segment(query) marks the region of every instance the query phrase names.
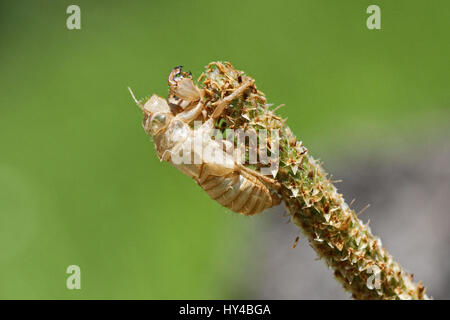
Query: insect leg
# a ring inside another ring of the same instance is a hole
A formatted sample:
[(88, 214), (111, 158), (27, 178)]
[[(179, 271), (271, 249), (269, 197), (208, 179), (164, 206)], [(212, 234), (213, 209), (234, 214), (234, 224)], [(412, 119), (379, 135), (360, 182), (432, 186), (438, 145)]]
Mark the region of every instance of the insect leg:
[(183, 66), (178, 66), (174, 68), (173, 68), (169, 75), (168, 80), (169, 85), (176, 85), (175, 77), (179, 75), (181, 72)]
[(229, 104), (229, 103), (243, 93), (248, 87), (252, 85), (254, 81), (253, 79), (249, 79), (243, 84), (239, 87), (231, 94), (220, 101), (218, 103), (212, 115), (212, 118), (218, 118)]
[(204, 162), (201, 166), (199, 171), (198, 180), (199, 183), (202, 184), (211, 176), (216, 177), (222, 177), (233, 172), (234, 168), (229, 168), (211, 163)]
[(271, 186), (274, 189), (278, 191), (281, 187), (281, 184), (277, 181), (271, 178), (261, 174), (253, 170), (248, 168), (241, 164), (237, 164), (237, 167), (241, 170), (248, 173), (253, 176), (265, 182)]
[(208, 135), (210, 134), (214, 127), (214, 123), (212, 119), (208, 119), (208, 120), (204, 122), (198, 130), (199, 130), (205, 134)]
[(197, 105), (191, 109), (184, 111), (176, 115), (175, 119), (180, 120), (188, 124), (194, 120), (200, 115), (202, 111), (204, 106), (201, 100), (197, 103)]
[(202, 97), (201, 92), (194, 84), (192, 80), (192, 79), (187, 78), (183, 78), (177, 82), (175, 86), (170, 87), (171, 94), (172, 93), (176, 95), (177, 97), (190, 102), (192, 101), (196, 101)]

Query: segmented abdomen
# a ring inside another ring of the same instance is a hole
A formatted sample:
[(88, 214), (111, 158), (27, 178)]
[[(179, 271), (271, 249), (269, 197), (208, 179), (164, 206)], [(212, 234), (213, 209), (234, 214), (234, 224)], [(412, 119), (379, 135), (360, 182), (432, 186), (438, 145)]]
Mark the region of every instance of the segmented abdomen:
[(246, 215), (253, 215), (261, 212), (279, 203), (271, 195), (267, 187), (258, 179), (245, 172), (232, 172), (224, 176), (216, 176), (210, 175), (207, 177), (200, 177), (197, 182), (211, 197), (222, 205), (232, 210), (232, 211)]

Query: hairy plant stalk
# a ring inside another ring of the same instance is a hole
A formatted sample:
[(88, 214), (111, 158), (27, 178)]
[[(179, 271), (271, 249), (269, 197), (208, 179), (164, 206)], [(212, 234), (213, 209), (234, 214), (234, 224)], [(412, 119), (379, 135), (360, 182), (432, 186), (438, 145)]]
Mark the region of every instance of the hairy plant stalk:
[[(282, 184), (281, 195), (294, 224), (299, 227), (317, 253), (334, 271), (334, 276), (355, 299), (427, 299), (424, 286), (420, 283), (414, 283), (411, 275), (404, 270), (382, 246), (380, 239), (371, 234), (370, 228), (359, 220), (354, 210), (349, 207), (330, 180), (319, 162), (309, 155), (307, 150), (291, 131), (283, 119), (275, 114), (275, 108), (268, 104), (264, 95), (253, 84), (244, 94), (233, 100), (216, 124), (216, 128), (221, 130), (241, 128), (247, 130), (275, 129), (279, 131), (278, 136), (268, 135), (266, 143), (268, 150), (272, 150), (278, 141), (279, 147), (279, 165), (273, 173), (276, 180)], [(203, 98), (206, 106), (207, 116), (212, 114), (218, 101), (229, 95), (246, 79), (252, 79), (241, 71), (234, 69), (230, 63), (213, 62), (207, 66), (206, 71), (197, 81), (206, 94)], [(259, 170), (264, 164), (246, 165), (254, 170)]]

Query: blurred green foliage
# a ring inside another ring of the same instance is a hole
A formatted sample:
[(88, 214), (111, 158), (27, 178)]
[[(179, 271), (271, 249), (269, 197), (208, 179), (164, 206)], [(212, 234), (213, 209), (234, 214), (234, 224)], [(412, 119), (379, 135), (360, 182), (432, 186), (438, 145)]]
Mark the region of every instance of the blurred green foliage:
[[(287, 105), (281, 112), (293, 130), (314, 154), (326, 160), (343, 152), (370, 152), (376, 146), (401, 147), (401, 141), (428, 138), (448, 129), (449, 110), (450, 2), (446, 1), (177, 1), (5, 1), (0, 2), (0, 298), (248, 298), (244, 277), (258, 264), (250, 258), (262, 221), (260, 217), (248, 218), (227, 211), (214, 202), (189, 179), (167, 164), (158, 161), (152, 145), (142, 129), (140, 113), (125, 88), (130, 85), (138, 96), (167, 93), (167, 76), (172, 67), (182, 64), (197, 77), (210, 61), (227, 60), (253, 77), (270, 102)], [(65, 270), (70, 263), (80, 265), (82, 272), (82, 290), (68, 291), (65, 286)], [(70, 3), (81, 6), (82, 30), (66, 30), (66, 8)], [(381, 6), (382, 30), (371, 31), (366, 28), (366, 9), (371, 3)]]

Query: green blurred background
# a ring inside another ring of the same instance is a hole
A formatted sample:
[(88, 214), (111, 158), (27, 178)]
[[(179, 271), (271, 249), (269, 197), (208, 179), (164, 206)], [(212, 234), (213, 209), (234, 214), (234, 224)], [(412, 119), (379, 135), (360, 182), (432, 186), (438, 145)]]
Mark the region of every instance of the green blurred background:
[[(449, 64), (450, 50), (449, 32), (450, 1), (268, 1), (23, 1), (1, 0), (0, 6), (0, 298), (63, 299), (95, 298), (108, 299), (188, 299), (253, 298), (253, 292), (243, 283), (248, 274), (259, 272), (258, 263), (251, 256), (270, 211), (252, 218), (237, 215), (219, 206), (188, 178), (157, 158), (152, 144), (141, 127), (141, 113), (132, 101), (126, 88), (130, 85), (139, 97), (156, 93), (163, 96), (167, 94), (167, 74), (175, 65), (183, 65), (197, 77), (209, 61), (226, 60), (255, 78), (258, 86), (274, 104), (287, 104), (280, 112), (313, 155), (331, 163), (360, 154), (383, 154), (413, 145), (427, 144), (447, 134), (450, 112)], [(82, 290), (67, 290), (65, 269), (72, 264), (80, 265), (82, 274)], [(81, 7), (81, 30), (66, 30), (66, 7), (75, 3)], [(381, 6), (382, 30), (368, 30), (366, 9), (371, 3)]]

